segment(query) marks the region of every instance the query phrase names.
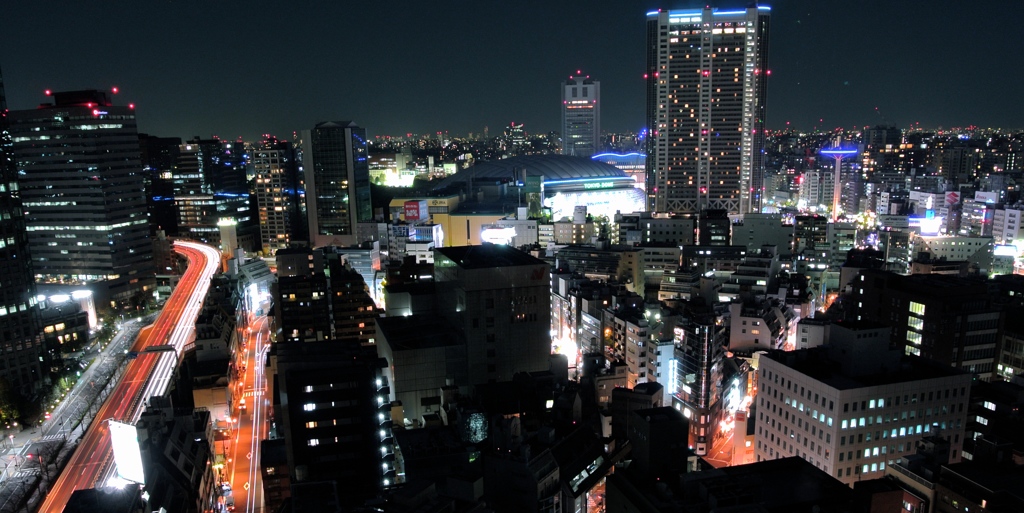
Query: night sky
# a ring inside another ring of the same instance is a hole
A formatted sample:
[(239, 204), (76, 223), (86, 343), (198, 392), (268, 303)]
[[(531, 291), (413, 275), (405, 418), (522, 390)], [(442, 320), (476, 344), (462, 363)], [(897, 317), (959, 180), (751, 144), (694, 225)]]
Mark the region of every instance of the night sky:
[[(372, 135), (447, 132), (454, 134), (479, 133), (488, 125), (493, 137), (510, 121), (525, 122), (528, 133), (559, 130), (559, 82), (578, 69), (602, 82), (602, 128), (607, 131), (635, 131), (643, 127), (645, 12), (652, 9), (701, 7), (701, 3), (611, 0), (567, 1), (546, 0), (374, 2), (346, 0), (290, 0), (274, 2), (230, 0), (130, 0), (50, 1), (4, 0), (0, 4), (0, 58), (10, 109), (30, 108), (46, 99), (42, 91), (120, 87), (116, 102), (138, 104), (139, 131), (161, 136), (251, 138), (267, 132), (285, 138), (322, 120), (355, 120)], [(1024, 128), (1024, 44), (1019, 25), (1024, 19), (1024, 1), (889, 1), (779, 0), (773, 3), (767, 126), (805, 130), (890, 123), (905, 127), (916, 121), (926, 128), (965, 126)]]

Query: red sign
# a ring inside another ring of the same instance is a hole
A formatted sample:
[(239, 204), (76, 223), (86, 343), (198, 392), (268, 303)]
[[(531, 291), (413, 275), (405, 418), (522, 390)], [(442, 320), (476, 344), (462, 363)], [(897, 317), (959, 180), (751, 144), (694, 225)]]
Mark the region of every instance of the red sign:
[(419, 201), (407, 201), (404, 203), (405, 221), (417, 221), (421, 219), (421, 215), (425, 215), (427, 212), (421, 212), (420, 206), (421, 202)]

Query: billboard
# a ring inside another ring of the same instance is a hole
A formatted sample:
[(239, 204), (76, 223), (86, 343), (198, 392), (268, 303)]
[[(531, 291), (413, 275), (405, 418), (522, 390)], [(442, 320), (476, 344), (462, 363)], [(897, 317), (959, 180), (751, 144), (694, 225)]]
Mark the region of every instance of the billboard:
[(945, 207), (950, 207), (960, 202), (960, 193), (956, 191), (947, 191), (945, 194)]
[(425, 200), (412, 200), (404, 202), (404, 217), (406, 222), (424, 220), (429, 218), (427, 203)]
[(145, 483), (143, 472), (143, 466), (137, 434), (137, 430), (135, 426), (111, 420), (108, 422), (117, 475), (126, 480), (141, 484)]

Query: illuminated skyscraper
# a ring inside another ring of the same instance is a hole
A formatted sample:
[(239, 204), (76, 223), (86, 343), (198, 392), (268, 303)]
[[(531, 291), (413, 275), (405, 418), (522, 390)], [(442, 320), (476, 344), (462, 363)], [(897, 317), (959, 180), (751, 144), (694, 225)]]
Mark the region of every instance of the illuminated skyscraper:
[(275, 254), (277, 250), (287, 248), (291, 242), (305, 241), (301, 218), (301, 209), (299, 203), (299, 192), (298, 173), (294, 148), (290, 143), (268, 136), (251, 150), (249, 162), (253, 170), (255, 184), (254, 188), (258, 210), (261, 247), (265, 255)]
[(579, 71), (575, 76), (570, 76), (568, 80), (562, 83), (562, 153), (565, 155), (589, 157), (597, 153), (600, 148), (600, 83), (587, 76), (581, 76)]
[(37, 287), (43, 294), (69, 293), (88, 289), (93, 292), (97, 304), (112, 307), (130, 306), (143, 301), (155, 285), (143, 174), (134, 105), (114, 106), (108, 93), (94, 90), (51, 93), (53, 102), (41, 104), (37, 109), (13, 111), (9, 114), (21, 196)]
[(647, 169), (648, 208), (653, 211), (694, 212), (704, 209), (722, 209), (732, 214), (760, 211), (763, 182), (765, 109), (769, 18), (770, 8), (765, 5), (739, 10), (726, 11), (717, 9), (657, 11), (647, 13)]
[(367, 145), (365, 129), (350, 121), (318, 123), (312, 130), (303, 132), (304, 149), (303, 158), (310, 240), (314, 246), (333, 245), (349, 245), (359, 241), (355, 240), (357, 222), (371, 221), (372, 216)]
[(39, 333), (38, 308), (21, 201), (18, 193), (17, 170), (12, 153), (12, 140), (8, 125), (8, 115), (2, 76), (0, 74), (0, 238), (0, 261), (5, 262), (0, 268), (0, 350), (3, 354), (0, 376), (8, 382), (12, 390), (29, 391), (31, 385), (42, 378), (40, 357), (43, 351), (41, 339), (36, 338)]

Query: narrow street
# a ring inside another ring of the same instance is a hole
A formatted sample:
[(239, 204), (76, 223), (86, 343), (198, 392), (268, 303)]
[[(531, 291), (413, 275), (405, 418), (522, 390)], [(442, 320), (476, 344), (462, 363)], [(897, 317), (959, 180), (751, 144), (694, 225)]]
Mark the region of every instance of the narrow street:
[(235, 360), (236, 374), (233, 378), (237, 399), (232, 406), (233, 420), (237, 421), (237, 428), (228, 452), (227, 472), (236, 511), (248, 513), (261, 513), (263, 506), (262, 478), (260, 471), (260, 441), (267, 438), (269, 429), (269, 404), (265, 371), (266, 354), (269, 347), (270, 328), (267, 316), (260, 316), (250, 323), (252, 330), (247, 332), (247, 340), (240, 348)]

